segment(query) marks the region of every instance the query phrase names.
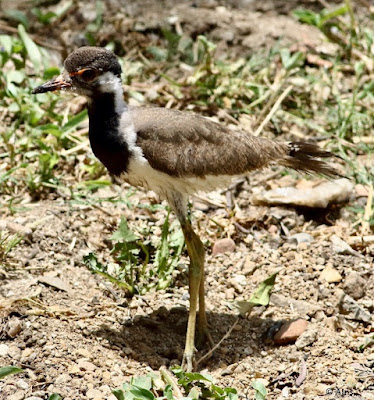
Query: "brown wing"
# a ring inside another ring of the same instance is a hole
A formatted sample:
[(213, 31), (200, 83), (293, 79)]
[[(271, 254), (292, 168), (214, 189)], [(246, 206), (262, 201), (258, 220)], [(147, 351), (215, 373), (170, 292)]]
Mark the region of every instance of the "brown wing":
[(255, 137), (245, 132), (236, 132), (196, 114), (161, 108), (130, 108), (137, 136), (137, 143), (142, 149), (144, 155), (152, 167), (173, 176), (192, 176), (203, 177), (207, 175), (235, 175), (242, 174), (248, 171), (266, 166), (271, 161), (284, 157), (287, 151), (287, 145), (262, 138)]

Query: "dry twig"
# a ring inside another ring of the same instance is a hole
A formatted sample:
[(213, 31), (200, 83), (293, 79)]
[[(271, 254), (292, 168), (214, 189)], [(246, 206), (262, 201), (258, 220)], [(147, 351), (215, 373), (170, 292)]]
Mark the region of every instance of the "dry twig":
[(196, 366), (197, 366), (202, 362), (207, 359), (213, 354), (215, 350), (217, 350), (223, 342), (226, 339), (230, 336), (233, 330), (239, 321), (240, 317), (237, 317), (237, 318), (234, 323), (227, 332), (218, 343), (196, 362)]

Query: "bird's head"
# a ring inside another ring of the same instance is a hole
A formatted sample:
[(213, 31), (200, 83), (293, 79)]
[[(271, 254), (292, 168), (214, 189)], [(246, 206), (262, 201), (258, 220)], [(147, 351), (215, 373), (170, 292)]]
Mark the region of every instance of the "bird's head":
[(61, 75), (53, 79), (34, 89), (32, 93), (35, 94), (64, 89), (74, 91), (89, 98), (104, 93), (114, 93), (121, 89), (121, 67), (116, 56), (112, 51), (99, 47), (90, 47), (89, 46), (79, 48), (70, 54), (64, 62), (64, 70)]

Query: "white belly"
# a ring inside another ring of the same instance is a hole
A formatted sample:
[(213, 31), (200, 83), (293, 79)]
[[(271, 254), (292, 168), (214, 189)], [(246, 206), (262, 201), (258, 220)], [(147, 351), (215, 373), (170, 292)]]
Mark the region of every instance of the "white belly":
[(184, 195), (190, 195), (199, 191), (208, 192), (220, 187), (224, 187), (228, 185), (235, 176), (223, 175), (218, 176), (208, 175), (204, 178), (192, 177), (174, 177), (160, 171), (153, 169), (144, 157), (139, 155), (131, 159), (128, 168), (128, 172), (122, 175), (121, 177), (133, 186), (142, 187), (153, 191), (163, 198), (169, 198), (169, 194), (173, 192), (177, 192)]

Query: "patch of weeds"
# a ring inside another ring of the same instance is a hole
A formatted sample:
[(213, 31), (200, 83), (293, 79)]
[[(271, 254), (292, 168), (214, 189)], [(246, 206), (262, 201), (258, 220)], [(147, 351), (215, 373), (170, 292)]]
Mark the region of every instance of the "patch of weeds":
[(10, 265), (10, 261), (8, 260), (9, 256), (9, 253), (21, 242), (22, 238), (21, 236), (15, 234), (15, 235), (0, 230), (0, 266), (6, 266)]
[[(374, 32), (370, 25), (364, 22), (371, 17), (365, 14), (355, 15), (351, 0), (345, 0), (342, 5), (325, 9), (318, 13), (303, 9), (298, 10), (293, 13), (300, 21), (316, 27), (334, 44), (330, 51), (318, 55), (322, 63), (327, 69), (316, 68), (303, 71), (305, 77), (306, 87), (310, 87), (310, 106), (303, 101), (299, 101), (299, 108), (319, 122), (318, 128), (322, 138), (329, 139), (331, 148), (343, 159), (346, 165), (346, 175), (369, 188), (373, 186), (374, 165), (372, 161), (374, 156), (374, 144), (371, 134), (374, 116), (374, 86), (371, 78), (374, 68), (372, 57), (372, 48), (374, 41)], [(371, 204), (371, 210), (365, 209), (368, 225), (373, 225), (374, 204)], [(364, 210), (358, 207), (355, 211), (359, 220)], [(308, 120), (304, 119), (295, 123), (305, 126)]]
[(32, 14), (36, 17), (38, 21), (44, 25), (51, 25), (59, 19), (68, 12), (73, 5), (73, 0), (68, 0), (63, 2), (62, 2), (52, 11), (48, 9), (46, 11), (41, 7), (33, 7), (31, 10)]
[(222, 388), (214, 384), (211, 376), (207, 374), (193, 373), (186, 373), (179, 367), (175, 367), (171, 369), (175, 376), (171, 375), (166, 369), (161, 369), (161, 376), (154, 374), (149, 374), (143, 377), (134, 377), (129, 384), (125, 383), (121, 389), (112, 390), (118, 400), (131, 400), (142, 399), (153, 400), (160, 399), (175, 400), (179, 399), (192, 400), (203, 399), (230, 400), (238, 400), (238, 395), (236, 389), (232, 388)]
[(111, 254), (114, 262), (106, 264), (99, 262), (95, 254), (91, 253), (84, 257), (84, 262), (91, 272), (98, 273), (127, 291), (129, 295), (137, 294), (143, 294), (153, 287), (159, 289), (163, 289), (170, 285), (174, 270), (178, 263), (183, 249), (184, 241), (183, 234), (181, 230), (174, 227), (171, 234), (169, 232), (169, 213), (163, 225), (160, 240), (149, 232), (140, 236), (131, 231), (128, 226), (127, 221), (122, 217), (117, 231), (112, 235), (111, 240), (113, 244)]
[[(356, 18), (351, 0), (344, 0), (344, 3), (330, 8), (326, 8), (319, 12), (315, 12), (303, 9), (295, 10), (293, 14), (297, 18), (302, 22), (312, 25), (319, 29), (330, 41), (335, 43), (341, 47), (342, 51), (341, 56), (349, 59), (353, 54), (355, 49), (363, 49), (359, 31), (361, 30)], [(344, 16), (348, 17), (346, 19), (342, 18)]]
[(103, 178), (101, 179), (88, 180), (80, 182), (76, 186), (69, 188), (65, 188), (69, 191), (69, 195), (71, 199), (70, 203), (74, 205), (84, 205), (95, 206), (104, 203), (121, 204), (125, 205), (129, 209), (133, 208), (131, 197), (136, 193), (136, 189), (131, 187), (131, 188), (125, 191), (122, 190), (111, 196), (104, 197), (95, 195), (100, 188), (108, 187), (112, 185), (112, 181)]
[[(31, 91), (39, 82), (48, 80), (60, 72), (58, 68), (52, 67), (48, 53), (42, 48), (35, 44), (25, 30), (24, 26), (20, 25), (16, 36), (0, 35), (0, 114), (4, 125), (0, 132), (0, 191), (6, 195), (4, 202), (15, 204), (22, 201), (26, 192), (34, 199), (43, 197), (63, 186), (69, 186), (80, 177), (97, 178), (105, 173), (104, 169), (98, 167), (98, 163), (87, 161), (83, 155), (88, 145), (87, 129), (78, 129), (86, 125), (87, 115), (86, 109), (73, 116), (69, 116), (70, 106), (65, 98), (52, 93), (35, 96), (31, 95)], [(35, 75), (40, 76), (40, 80), (36, 81)]]

